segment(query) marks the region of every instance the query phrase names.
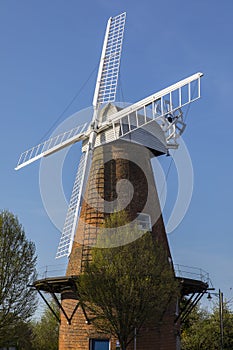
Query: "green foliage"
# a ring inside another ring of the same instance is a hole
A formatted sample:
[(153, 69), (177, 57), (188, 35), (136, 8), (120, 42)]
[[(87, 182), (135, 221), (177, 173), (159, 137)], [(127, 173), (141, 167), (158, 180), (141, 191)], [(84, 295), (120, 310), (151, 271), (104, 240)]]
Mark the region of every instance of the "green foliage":
[[(50, 310), (46, 307), (40, 321), (36, 322), (33, 323), (32, 334), (33, 332), (32, 349), (37, 350), (57, 350), (58, 348), (59, 325), (58, 321), (57, 320)], [(59, 315), (59, 309), (55, 303), (53, 302), (51, 305), (54, 311)]]
[(14, 324), (10, 326), (6, 329), (5, 337), (1, 339), (1, 347), (3, 346), (8, 348), (9, 347), (10, 348), (14, 346), (18, 350), (32, 350), (32, 330), (30, 322), (22, 322), (18, 320), (17, 322), (17, 326)]
[[(219, 311), (218, 306), (213, 309), (212, 313), (204, 310), (197, 306), (191, 313), (186, 323), (182, 327), (181, 340), (182, 338), (182, 350), (215, 350), (220, 349), (220, 326)], [(226, 303), (224, 305), (223, 318), (224, 340), (224, 350), (229, 350), (233, 349), (233, 315), (232, 311), (228, 307)]]
[(21, 338), (22, 334), (21, 330), (27, 328), (27, 322), (34, 313), (36, 306), (36, 302), (35, 293), (30, 290), (28, 286), (35, 279), (36, 273), (35, 264), (36, 266), (35, 246), (33, 243), (27, 240), (25, 233), (17, 218), (11, 213), (7, 211), (2, 211), (0, 214), (0, 346), (12, 340), (17, 341)]
[[(116, 247), (103, 249), (95, 248), (92, 251), (92, 261), (86, 267), (85, 271), (80, 277), (80, 281), (78, 287), (81, 301), (86, 304), (87, 308), (93, 317), (92, 321), (96, 328), (107, 333), (114, 334), (119, 340), (121, 344), (121, 348), (124, 350), (133, 339), (135, 328), (139, 331), (142, 325), (150, 321), (155, 322), (160, 322), (166, 310), (172, 299), (177, 297), (178, 292), (178, 288), (174, 278), (173, 270), (168, 261), (167, 255), (162, 246), (157, 242), (153, 242), (151, 235), (148, 231), (140, 238), (129, 244)], [(108, 227), (113, 227), (116, 221), (121, 219), (114, 214), (107, 223)], [(135, 236), (136, 227), (129, 232), (124, 232), (124, 235), (128, 235)], [(114, 231), (114, 241), (116, 241), (116, 231)], [(107, 238), (105, 229), (105, 240), (112, 238)]]

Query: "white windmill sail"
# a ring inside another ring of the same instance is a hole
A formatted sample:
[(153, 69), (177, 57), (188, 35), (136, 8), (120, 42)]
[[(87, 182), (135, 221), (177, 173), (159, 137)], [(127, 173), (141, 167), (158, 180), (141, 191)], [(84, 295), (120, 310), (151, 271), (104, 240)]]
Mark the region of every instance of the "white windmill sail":
[(86, 181), (88, 177), (91, 160), (97, 132), (98, 122), (98, 111), (101, 104), (110, 102), (115, 100), (118, 79), (123, 38), (126, 15), (126, 13), (123, 13), (115, 17), (111, 17), (108, 21), (103, 46), (99, 67), (93, 102), (94, 111), (92, 121), (92, 128), (90, 132), (88, 146), (84, 157), (85, 161), (81, 161), (81, 166), (78, 170), (72, 194), (70, 203), (58, 248), (56, 257), (59, 258), (70, 254), (76, 228), (78, 216), (80, 209), (82, 194), (84, 193)]
[(56, 255), (56, 259), (70, 254), (72, 246), (71, 233), (74, 232), (79, 214), (79, 210), (81, 202), (81, 197), (80, 195), (85, 173), (84, 170), (86, 166), (87, 159), (86, 152), (84, 152), (81, 157), (77, 173), (72, 191), (71, 197), (66, 217), (64, 227)]
[[(181, 108), (200, 98), (201, 94), (201, 89), (200, 80), (203, 75), (204, 74), (199, 72), (174, 84), (121, 110), (111, 115), (108, 120), (102, 123), (99, 127), (98, 133), (106, 132), (105, 143), (114, 141), (119, 138), (132, 138), (134, 133), (136, 134), (137, 130), (150, 128), (156, 125), (160, 127), (155, 128), (164, 140), (167, 149), (177, 147), (176, 140), (182, 133), (185, 127), (185, 125)], [(97, 137), (96, 147), (101, 144), (100, 137)]]
[[(121, 111), (116, 116), (112, 116), (112, 124), (114, 131), (115, 131), (117, 126), (120, 125), (120, 133), (118, 137), (124, 137), (140, 128), (144, 128), (154, 121), (159, 124), (164, 133), (168, 148), (176, 147), (176, 140), (182, 133), (185, 127), (185, 122), (184, 124), (181, 108), (200, 98), (200, 79), (204, 74), (199, 72), (168, 87), (144, 99)], [(116, 139), (118, 135), (114, 132)]]
[(126, 13), (123, 13), (117, 16), (109, 18), (107, 25), (105, 38), (104, 41), (102, 53), (99, 66), (95, 91), (93, 99), (93, 106), (95, 107), (99, 104), (104, 103), (111, 102), (115, 101), (117, 85), (118, 81), (123, 38), (126, 17)]
[(24, 152), (20, 155), (19, 160), (15, 169), (18, 170), (27, 165), (43, 157), (47, 156), (60, 150), (61, 149), (66, 147), (81, 140), (85, 139), (85, 133), (88, 128), (88, 122), (78, 126), (68, 131), (53, 137)]

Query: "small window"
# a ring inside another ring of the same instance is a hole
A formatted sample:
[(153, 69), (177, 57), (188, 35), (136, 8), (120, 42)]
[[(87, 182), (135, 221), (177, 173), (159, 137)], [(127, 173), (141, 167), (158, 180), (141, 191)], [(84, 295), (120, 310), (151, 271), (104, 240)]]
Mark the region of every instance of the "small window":
[(137, 220), (138, 227), (140, 230), (151, 231), (152, 231), (151, 219), (149, 214), (142, 213), (138, 213)]
[(97, 339), (91, 339), (90, 344), (90, 350), (110, 350), (110, 344), (109, 340)]

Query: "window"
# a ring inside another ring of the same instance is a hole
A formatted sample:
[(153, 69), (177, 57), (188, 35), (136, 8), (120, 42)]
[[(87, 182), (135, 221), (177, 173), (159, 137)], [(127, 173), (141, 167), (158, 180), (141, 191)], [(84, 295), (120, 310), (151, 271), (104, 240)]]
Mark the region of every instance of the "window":
[(137, 220), (138, 227), (140, 230), (151, 231), (152, 231), (152, 228), (150, 215), (143, 213), (138, 213)]
[(110, 350), (110, 344), (109, 340), (97, 339), (91, 339), (90, 344), (90, 350)]

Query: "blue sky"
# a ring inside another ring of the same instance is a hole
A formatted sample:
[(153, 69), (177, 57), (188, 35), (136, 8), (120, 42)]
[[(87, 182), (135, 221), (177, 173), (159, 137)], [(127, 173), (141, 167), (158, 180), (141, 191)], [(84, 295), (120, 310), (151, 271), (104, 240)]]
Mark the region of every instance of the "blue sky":
[[(133, 102), (143, 98), (198, 71), (205, 72), (202, 81), (202, 98), (191, 105), (183, 138), (190, 153), (194, 170), (194, 189), (191, 204), (183, 221), (169, 237), (172, 254), (175, 263), (202, 268), (210, 273), (214, 286), (222, 289), (227, 298), (232, 298), (233, 276), (233, 235), (231, 222), (233, 190), (232, 138), (233, 126), (232, 112), (233, 84), (233, 47), (232, 43), (233, 29), (233, 2), (229, 0), (218, 1), (212, 0), (183, 0), (160, 2), (149, 0), (140, 1), (86, 0), (52, 0), (48, 1), (14, 0), (1, 0), (0, 5), (0, 76), (1, 154), (0, 209), (8, 209), (16, 214), (23, 225), (28, 237), (36, 243), (39, 266), (59, 264), (65, 264), (64, 260), (56, 262), (54, 258), (60, 234), (51, 222), (44, 209), (39, 190), (39, 161), (17, 172), (14, 169), (19, 154), (49, 136), (58, 124), (77, 111), (91, 105), (101, 48), (107, 19), (126, 10), (127, 18), (122, 58), (120, 83), (125, 101)], [(67, 161), (63, 176), (65, 193), (69, 196), (81, 149), (75, 147)], [(171, 169), (168, 179), (168, 201), (164, 216), (166, 221), (173, 202), (177, 184), (175, 169)], [(169, 157), (161, 160), (165, 168), (169, 166)], [(66, 108), (75, 95), (79, 96)]]

